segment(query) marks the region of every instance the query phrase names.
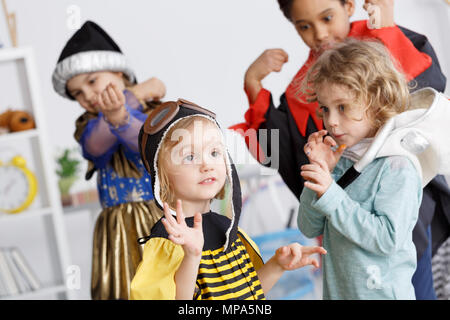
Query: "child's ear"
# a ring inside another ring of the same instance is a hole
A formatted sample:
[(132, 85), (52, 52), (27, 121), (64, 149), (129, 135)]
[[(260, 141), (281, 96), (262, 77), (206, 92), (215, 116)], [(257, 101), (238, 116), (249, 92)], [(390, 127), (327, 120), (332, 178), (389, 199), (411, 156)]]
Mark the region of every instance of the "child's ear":
[(355, 1), (353, 0), (347, 0), (344, 6), (347, 13), (350, 18), (354, 13), (355, 11)]

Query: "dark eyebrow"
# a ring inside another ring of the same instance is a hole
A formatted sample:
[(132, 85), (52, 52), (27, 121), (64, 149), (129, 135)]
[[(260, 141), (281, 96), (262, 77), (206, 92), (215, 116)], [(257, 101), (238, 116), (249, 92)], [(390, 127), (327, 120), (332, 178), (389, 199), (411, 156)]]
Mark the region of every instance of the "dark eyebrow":
[[(322, 11), (322, 12), (317, 15), (320, 16), (321, 16), (326, 14), (330, 12), (331, 11), (333, 11), (333, 8), (329, 8)], [(295, 24), (297, 24), (303, 22), (308, 22), (305, 20), (301, 19), (296, 21), (295, 20)]]

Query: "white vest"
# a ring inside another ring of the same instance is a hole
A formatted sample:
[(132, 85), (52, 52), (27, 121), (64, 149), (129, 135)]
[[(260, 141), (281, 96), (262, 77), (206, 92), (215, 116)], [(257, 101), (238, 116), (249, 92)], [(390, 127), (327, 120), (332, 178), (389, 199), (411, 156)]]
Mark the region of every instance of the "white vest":
[(410, 109), (392, 118), (382, 127), (378, 131), (373, 142), (359, 161), (353, 166), (358, 172), (362, 171), (364, 167), (376, 158), (388, 156), (401, 155), (406, 156), (413, 162), (421, 177), (423, 187), (438, 174), (450, 174), (450, 100), (444, 95), (431, 88), (423, 88), (411, 94), (411, 105)]

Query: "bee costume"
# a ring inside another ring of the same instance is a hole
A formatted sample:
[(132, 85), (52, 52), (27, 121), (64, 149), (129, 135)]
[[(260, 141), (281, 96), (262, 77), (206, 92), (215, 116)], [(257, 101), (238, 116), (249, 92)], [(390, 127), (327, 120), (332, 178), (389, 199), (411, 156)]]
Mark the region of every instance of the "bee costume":
[[(239, 179), (234, 165), (226, 152), (225, 160), (232, 204), (232, 219), (214, 212), (202, 213), (202, 223), (204, 242), (202, 256), (199, 267), (193, 299), (203, 300), (208, 299), (248, 299), (252, 300), (265, 299), (264, 294), (256, 271), (264, 264), (255, 244), (238, 226), (242, 202)], [(168, 300), (175, 299), (176, 289), (174, 277), (183, 259), (184, 253), (181, 245), (177, 245), (168, 239), (168, 234), (160, 219), (152, 229), (150, 235), (139, 240), (144, 246), (143, 258), (131, 283), (130, 299), (161, 299)], [(210, 120), (220, 128), (215, 119), (215, 114), (187, 101), (181, 99), (176, 102), (167, 102), (156, 108), (146, 121), (141, 129), (139, 136), (139, 143), (142, 160), (147, 169), (151, 174), (152, 186), (156, 204), (162, 209), (163, 205), (160, 196), (160, 185), (157, 161), (162, 142), (172, 126), (182, 119), (194, 116), (204, 117)], [(188, 226), (193, 227), (193, 217), (189, 217), (185, 219)]]

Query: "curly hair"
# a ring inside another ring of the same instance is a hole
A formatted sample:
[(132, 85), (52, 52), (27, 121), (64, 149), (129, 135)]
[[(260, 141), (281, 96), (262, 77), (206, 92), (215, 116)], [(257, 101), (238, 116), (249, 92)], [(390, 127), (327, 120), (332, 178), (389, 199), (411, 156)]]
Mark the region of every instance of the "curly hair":
[(354, 98), (354, 104), (345, 110), (349, 114), (354, 111), (363, 109), (374, 128), (378, 129), (390, 118), (408, 109), (410, 105), (410, 96), (407, 80), (399, 65), (382, 43), (374, 40), (358, 40), (349, 38), (324, 52), (310, 68), (302, 83), (302, 92), (306, 97), (307, 102), (313, 102), (317, 101), (315, 90), (323, 84), (342, 85), (349, 89)]
[[(292, 21), (291, 18), (291, 11), (293, 3), (296, 0), (278, 0), (278, 3), (281, 10), (286, 18), (290, 21)], [(346, 4), (347, 0), (339, 0), (343, 6)]]
[[(173, 207), (175, 206), (174, 190), (171, 186), (167, 173), (167, 167), (171, 152), (174, 147), (182, 141), (183, 136), (180, 136), (178, 140), (172, 140), (173, 134), (175, 130), (180, 129), (187, 129), (191, 128), (195, 121), (208, 121), (212, 123), (211, 121), (199, 116), (193, 116), (181, 120), (171, 127), (165, 136), (161, 144), (160, 151), (158, 154), (157, 164), (158, 168), (158, 176), (160, 183), (160, 198), (162, 202), (166, 202)], [(218, 199), (223, 199), (225, 195), (225, 185), (214, 198)]]

